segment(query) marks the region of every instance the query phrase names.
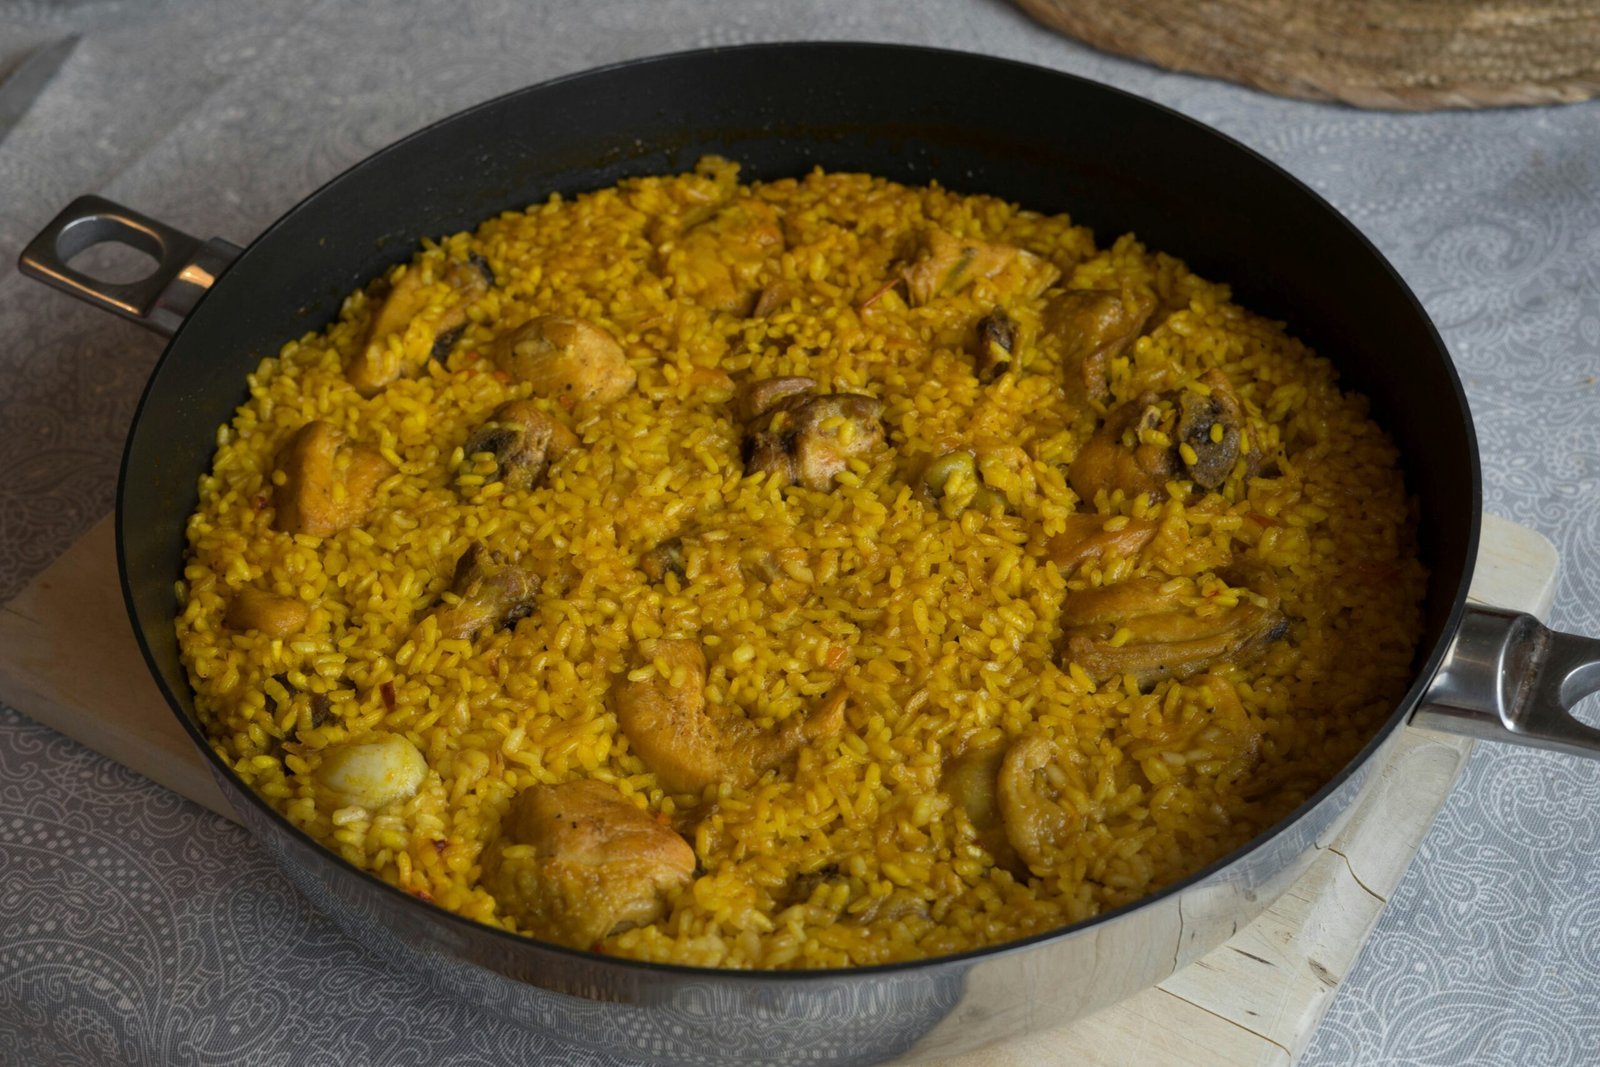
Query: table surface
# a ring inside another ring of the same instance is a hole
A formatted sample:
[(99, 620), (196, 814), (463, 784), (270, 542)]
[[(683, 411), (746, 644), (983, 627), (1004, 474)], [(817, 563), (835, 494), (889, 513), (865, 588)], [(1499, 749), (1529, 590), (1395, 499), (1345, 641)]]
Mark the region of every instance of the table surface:
[[(1600, 102), (1554, 109), (1400, 115), (1289, 101), (1107, 57), (1053, 36), (998, 0), (745, 0), (739, 4), (669, 0), (488, 0), (415, 8), (366, 0), (13, 1), (0, 7), (0, 73), (34, 46), (77, 31), (84, 42), (0, 149), (0, 263), (74, 194), (99, 191), (196, 232), (245, 240), (332, 174), (409, 130), (502, 91), (613, 60), (704, 45), (801, 38), (864, 39), (945, 45), (1024, 59), (1106, 81), (1191, 114), (1266, 153), (1326, 196), (1377, 242), (1426, 304), (1462, 371), (1481, 439), (1487, 507), (1545, 532), (1565, 560), (1552, 621), (1568, 629), (1600, 633)], [(239, 829), (7, 710), (0, 710), (0, 1063), (606, 1063), (509, 1028), (378, 964), (304, 904)], [(1302, 1064), (1591, 1064), (1600, 1053), (1600, 763), (1482, 744)], [(122, 435), (160, 341), (5, 273), (0, 286), (0, 600), (14, 593), (110, 507)]]

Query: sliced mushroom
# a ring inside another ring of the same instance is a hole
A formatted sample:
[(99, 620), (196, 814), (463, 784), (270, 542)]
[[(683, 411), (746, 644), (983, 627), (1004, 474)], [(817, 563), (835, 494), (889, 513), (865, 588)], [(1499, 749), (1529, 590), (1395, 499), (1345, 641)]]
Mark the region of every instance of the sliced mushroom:
[(682, 537), (673, 537), (661, 542), (642, 556), (641, 569), (654, 582), (662, 582), (668, 573), (675, 574), (681, 581), (686, 575), (686, 568), (684, 552), (684, 543)]
[(539, 576), (503, 553), (490, 550), (476, 541), (458, 558), (449, 594), (433, 612), (441, 637), (472, 640), (484, 630), (509, 628), (532, 613), (542, 582)]
[(534, 784), (516, 795), (502, 823), (500, 840), (488, 864), (484, 881), (503, 912), (515, 918), (523, 931), (576, 947), (589, 948), (611, 933), (652, 922), (664, 914), (667, 896), (691, 883), (697, 863), (693, 848), (680, 836), (605, 782), (577, 779), (557, 786)]
[(297, 431), (278, 456), (276, 472), (283, 475), (273, 492), (275, 528), (285, 532), (325, 537), (362, 521), (370, 509), (378, 486), (394, 469), (376, 449), (348, 442), (343, 432), (325, 421), (314, 420)]
[(1069, 290), (1055, 297), (1047, 304), (1043, 318), (1043, 332), (1059, 338), (1068, 399), (1079, 404), (1091, 402), (1103, 405), (1110, 400), (1110, 363), (1137, 339), (1155, 307), (1155, 299), (1143, 294), (1126, 294), (1097, 290)]
[(764, 318), (788, 308), (793, 301), (802, 295), (799, 285), (781, 278), (762, 289), (750, 314), (751, 318)]
[(536, 395), (552, 398), (568, 406), (583, 402), (610, 403), (632, 390), (638, 378), (617, 341), (604, 328), (583, 320), (565, 316), (550, 315), (534, 318), (494, 341), (491, 352), (495, 366), (516, 380), (531, 383)]
[(870, 453), (886, 439), (880, 417), (883, 405), (877, 399), (859, 394), (808, 394), (815, 384), (808, 379), (770, 379), (747, 386), (736, 404), (736, 411), (748, 412), (741, 454), (748, 473), (777, 474), (782, 482), (825, 491), (831, 488), (837, 475), (848, 467), (850, 458)]
[(976, 327), (973, 351), (976, 375), (980, 382), (989, 383), (1004, 375), (1011, 367), (1016, 338), (1016, 326), (1004, 310), (998, 308), (979, 319)]
[(635, 665), (654, 668), (644, 680), (624, 680), (615, 690), (614, 707), (619, 725), (633, 752), (653, 771), (664, 788), (673, 793), (699, 793), (717, 781), (745, 782), (790, 759), (803, 745), (837, 734), (843, 726), (846, 691), (839, 688), (805, 717), (792, 717), (774, 730), (762, 731), (736, 711), (709, 708), (705, 692), (707, 664), (698, 641), (662, 639), (643, 640), (635, 649)]
[(489, 420), (477, 429), (464, 445), (467, 458), (486, 453), (494, 456), (495, 470), (489, 480), (499, 480), (511, 489), (529, 489), (539, 484), (549, 464), (576, 448), (579, 440), (570, 430), (530, 401), (511, 401), (496, 408)]
[(1253, 660), (1288, 632), (1288, 618), (1279, 610), (1277, 598), (1268, 581), (1258, 580), (1257, 596), (1266, 601), (1265, 606), (1245, 596), (1233, 606), (1219, 609), (1210, 604), (1189, 606), (1194, 594), (1185, 585), (1154, 576), (1072, 593), (1064, 602), (1060, 619), (1064, 627), (1060, 655), (1063, 666), (1076, 663), (1098, 683), (1130, 675), (1141, 688), (1168, 678), (1184, 679), (1226, 663), (1240, 664)]
[(276, 596), (257, 589), (247, 588), (235, 595), (224, 617), (225, 624), (233, 630), (256, 631), (275, 638), (287, 638), (303, 631), (310, 617), (310, 609), (303, 601), (295, 597)]
[(373, 396), (403, 373), (401, 356), (389, 348), (388, 339), (406, 331), (414, 319), (426, 311), (441, 294), (435, 283), (444, 283), (444, 307), (433, 324), (432, 356), (440, 359), (439, 344), (444, 342), (444, 355), (461, 335), (467, 320), (467, 308), (494, 285), (493, 271), (483, 257), (474, 254), (466, 260), (448, 260), (436, 280), (419, 264), (408, 265), (394, 282), (382, 303), (375, 311), (363, 341), (345, 367), (347, 378), (363, 396)]
[[(1179, 392), (1178, 402), (1180, 416), (1176, 428), (1180, 454), (1195, 484), (1211, 490), (1220, 486), (1234, 467), (1240, 455), (1244, 412), (1225, 375), (1213, 369), (1205, 373), (1199, 380), (1200, 390), (1190, 385)], [(1182, 450), (1186, 444), (1190, 451)]]

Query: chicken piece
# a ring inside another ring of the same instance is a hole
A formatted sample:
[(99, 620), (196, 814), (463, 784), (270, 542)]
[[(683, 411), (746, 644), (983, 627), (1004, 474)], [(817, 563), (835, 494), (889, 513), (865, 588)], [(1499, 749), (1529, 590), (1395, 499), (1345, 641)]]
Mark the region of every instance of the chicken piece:
[(1051, 538), (1044, 547), (1047, 558), (1068, 573), (1090, 560), (1101, 561), (1112, 558), (1133, 559), (1153, 540), (1159, 527), (1157, 522), (1124, 517), (1110, 518), (1096, 514), (1075, 514), (1066, 519), (1066, 531)]
[(491, 550), (474, 541), (458, 559), (449, 593), (432, 612), (443, 638), (471, 640), (486, 629), (510, 628), (531, 614), (542, 583), (539, 576), (500, 552)]
[(347, 380), (364, 396), (371, 397), (402, 374), (401, 356), (389, 349), (388, 339), (405, 332), (413, 320), (428, 310), (441, 295), (436, 283), (444, 283), (443, 309), (433, 323), (432, 357), (442, 359), (467, 325), (467, 308), (495, 284), (494, 272), (481, 256), (473, 255), (465, 261), (448, 260), (436, 279), (419, 264), (411, 264), (396, 278), (388, 294), (374, 313), (365, 336), (354, 356), (345, 364)]
[[(1200, 489), (1211, 490), (1220, 487), (1241, 457), (1245, 412), (1225, 375), (1214, 369), (1182, 387), (1161, 394), (1148, 393), (1110, 410), (1103, 424), (1085, 444), (1069, 469), (1069, 482), (1081, 499), (1092, 501), (1097, 491), (1122, 489), (1128, 497), (1147, 492), (1153, 500), (1165, 496), (1167, 482), (1186, 475)], [(1248, 472), (1258, 456), (1246, 456)]]
[[(1233, 469), (1240, 455), (1244, 413), (1228, 379), (1219, 371), (1211, 369), (1198, 380), (1205, 391), (1188, 388), (1178, 391), (1179, 418), (1176, 429), (1180, 453), (1195, 484), (1207, 489), (1218, 488)], [(1193, 461), (1181, 449), (1186, 443), (1192, 451)]]
[(682, 537), (672, 537), (661, 542), (642, 556), (641, 568), (652, 582), (662, 582), (668, 573), (675, 574), (680, 580), (686, 577), (686, 564), (684, 552), (684, 543)]
[(676, 279), (676, 292), (710, 309), (742, 314), (750, 307), (763, 268), (783, 252), (785, 243), (780, 214), (771, 204), (752, 198), (742, 198), (724, 207), (708, 219), (689, 228), (665, 251), (666, 270)]
[(231, 602), (224, 617), (225, 625), (234, 630), (259, 632), (274, 638), (287, 638), (303, 631), (309, 620), (310, 608), (298, 598), (273, 595), (257, 589), (248, 588), (240, 591)]
[(847, 468), (851, 457), (869, 453), (885, 441), (884, 429), (879, 419), (883, 406), (877, 399), (853, 393), (807, 395), (809, 379), (772, 379), (750, 385), (741, 395), (737, 410), (757, 412), (747, 418), (741, 454), (748, 474), (777, 473), (783, 484), (797, 484), (823, 492), (831, 488), (836, 475)]
[(1006, 839), (1029, 870), (1043, 878), (1052, 873), (1061, 850), (1072, 834), (1082, 831), (1085, 816), (1072, 808), (1063, 788), (1069, 779), (1060, 761), (1061, 755), (1055, 742), (1046, 737), (1037, 735), (1018, 740), (1005, 753), (998, 770), (996, 792)]
[(792, 376), (766, 379), (752, 382), (743, 387), (735, 397), (734, 408), (735, 417), (742, 422), (748, 422), (771, 410), (781, 402), (795, 396), (804, 396), (815, 392), (818, 384), (815, 379), (801, 376)]
[(1097, 290), (1069, 290), (1052, 299), (1046, 307), (1043, 319), (1043, 332), (1059, 338), (1068, 399), (1077, 404), (1093, 403), (1103, 405), (1110, 401), (1110, 366), (1113, 359), (1120, 355), (1137, 339), (1155, 307), (1155, 300), (1146, 294), (1126, 294)]
[(1167, 678), (1186, 679), (1225, 663), (1241, 664), (1254, 658), (1287, 633), (1289, 621), (1279, 609), (1276, 594), (1263, 579), (1258, 594), (1268, 601), (1266, 607), (1242, 596), (1235, 606), (1204, 613), (1186, 603), (1193, 597), (1166, 579), (1158, 577), (1132, 580), (1070, 594), (1062, 607), (1063, 639), (1060, 654), (1061, 664), (1078, 663), (1097, 683), (1131, 675), (1141, 689)]
[(977, 843), (989, 853), (996, 866), (1020, 877), (1027, 874), (1008, 838), (998, 803), (999, 772), (1007, 750), (1003, 743), (983, 748), (968, 750), (946, 764), (942, 774), (941, 787), (965, 812), (974, 829)]
[(275, 473), (282, 472), (282, 484), (275, 484), (273, 494), (275, 528), (288, 533), (327, 537), (363, 520), (371, 508), (378, 486), (394, 469), (376, 448), (348, 443), (344, 433), (328, 422), (315, 419), (299, 429), (279, 454)]
[(622, 795), (613, 785), (595, 780), (576, 780), (554, 786), (533, 784), (516, 795), (502, 823), (500, 843), (487, 864), (484, 881), (503, 913), (515, 918), (522, 931), (575, 947), (588, 949), (613, 932), (653, 922), (666, 911), (666, 897), (691, 883), (697, 863), (693, 849), (682, 837)]
[(497, 339), (490, 350), (496, 367), (515, 379), (531, 383), (536, 395), (552, 398), (567, 406), (590, 401), (604, 404), (618, 399), (633, 388), (638, 378), (617, 341), (604, 328), (576, 318), (552, 315), (536, 317)]
[(637, 666), (656, 665), (655, 673), (641, 681), (623, 680), (614, 693), (614, 711), (630, 746), (670, 793), (699, 794), (708, 786), (721, 781), (746, 782), (791, 758), (803, 745), (836, 735), (843, 727), (846, 690), (837, 689), (806, 717), (792, 717), (773, 730), (763, 732), (734, 711), (708, 708), (704, 690), (708, 665), (699, 643), (688, 640), (654, 639), (641, 642), (634, 651)]
[(1167, 483), (1180, 475), (1179, 455), (1160, 428), (1170, 413), (1170, 405), (1163, 406), (1161, 398), (1153, 394), (1146, 395), (1112, 409), (1103, 423), (1084, 445), (1068, 469), (1068, 481), (1075, 493), (1086, 502), (1093, 502), (1097, 492), (1103, 490), (1109, 495), (1120, 488), (1129, 499), (1145, 492), (1154, 501), (1165, 497)]
[(324, 750), (312, 777), (341, 805), (362, 807), (374, 811), (396, 801), (409, 798), (417, 792), (429, 771), (427, 761), (415, 745), (401, 734), (382, 734), (372, 739), (333, 745)]
[(977, 322), (972, 353), (974, 358), (975, 372), (980, 382), (991, 383), (1011, 369), (1012, 356), (1016, 342), (1016, 325), (1002, 308), (997, 308)]
[(464, 453), (468, 458), (481, 453), (493, 454), (496, 466), (495, 473), (488, 479), (501, 481), (510, 489), (529, 489), (539, 484), (549, 464), (577, 448), (579, 442), (573, 432), (529, 401), (510, 401), (496, 408), (489, 420), (477, 429), (464, 445)]
[(906, 285), (911, 306), (923, 306), (938, 297), (955, 293), (981, 278), (997, 279), (1001, 274), (1015, 275), (1015, 281), (1003, 287), (1031, 298), (1046, 289), (1059, 275), (1059, 271), (1041, 257), (1012, 245), (959, 237), (937, 228), (923, 232), (915, 259), (902, 269), (900, 277)]

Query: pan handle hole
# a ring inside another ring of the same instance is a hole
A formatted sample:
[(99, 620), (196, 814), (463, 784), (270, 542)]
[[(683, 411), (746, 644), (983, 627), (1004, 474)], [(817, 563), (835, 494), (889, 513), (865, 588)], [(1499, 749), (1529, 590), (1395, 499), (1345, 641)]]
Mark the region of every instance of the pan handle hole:
[(100, 283), (118, 285), (135, 283), (148, 278), (157, 271), (159, 264), (153, 256), (124, 242), (112, 239), (94, 243), (71, 256), (67, 266)]

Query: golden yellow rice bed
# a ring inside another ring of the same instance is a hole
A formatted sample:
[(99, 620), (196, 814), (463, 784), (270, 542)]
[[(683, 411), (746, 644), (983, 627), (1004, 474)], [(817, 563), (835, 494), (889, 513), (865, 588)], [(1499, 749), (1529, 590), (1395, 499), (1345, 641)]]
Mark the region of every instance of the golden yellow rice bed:
[[(214, 748), (250, 786), (318, 841), (407, 891), (482, 922), (516, 929), (480, 883), (485, 850), (518, 789), (580, 777), (602, 778), (684, 831), (701, 869), (659, 922), (608, 936), (601, 952), (717, 967), (816, 967), (874, 963), (953, 952), (1034, 934), (1136, 899), (1242, 845), (1292, 809), (1348, 761), (1405, 687), (1419, 626), (1422, 583), (1396, 451), (1324, 360), (1175, 261), (1125, 237), (1100, 250), (1085, 229), (990, 198), (842, 173), (736, 186), (735, 167), (712, 160), (690, 175), (644, 179), (496, 218), (424, 248), (404, 271), (434, 271), (469, 251), (487, 258), (498, 278), (446, 366), (426, 361), (426, 330), (398, 340), (426, 371), (364, 400), (346, 383), (340, 363), (362, 343), (372, 304), (357, 292), (331, 327), (289, 343), (250, 377), (250, 398), (224, 428), (187, 531), (192, 553), (179, 586), (181, 647)], [(882, 285), (926, 226), (1019, 245), (1053, 261), (1066, 285), (1146, 292), (1178, 311), (1113, 366), (1113, 390), (1124, 400), (1134, 371), (1168, 364), (1186, 378), (1220, 367), (1271, 432), (1256, 445), (1277, 464), (1204, 499), (1106, 503), (1106, 515), (1159, 516), (1163, 528), (1146, 563), (1089, 564), (1066, 580), (1042, 547), (1084, 503), (1069, 490), (1064, 471), (1095, 423), (1065, 400), (1058, 352), (1036, 336), (1042, 299), (1007, 305), (1022, 329), (1021, 371), (982, 386), (966, 349), (975, 319), (995, 303), (986, 282), (914, 309)], [(1179, 682), (1093, 685), (1081, 668), (1057, 666), (1060, 603), (1070, 591), (1182, 566), (1197, 553), (1263, 561), (1277, 574), (1291, 635), (1246, 669), (1227, 668), (1243, 713)], [(709, 695), (766, 725), (804, 714), (842, 679), (850, 692), (844, 731), (745, 788), (713, 787), (701, 798), (667, 796), (619, 733), (607, 695), (637, 640), (661, 635), (699, 639), (711, 664)], [(554, 465), (542, 487), (518, 492), (462, 474), (462, 443), (499, 403), (527, 394), (481, 357), (501, 326), (552, 312), (590, 318), (616, 334), (638, 374), (638, 388), (613, 405), (576, 412), (582, 447)], [(727, 390), (714, 369), (741, 381), (794, 373), (881, 398), (891, 446), (853, 468), (829, 494), (745, 476)], [(1095, 816), (1067, 845), (1051, 877), (1020, 880), (994, 867), (961, 810), (940, 788), (942, 765), (958, 751), (1033, 733), (1054, 738), (1068, 756), (1069, 800)], [(783, 212), (789, 247), (766, 271), (797, 283), (803, 297), (765, 319), (710, 311), (675, 296), (658, 249), (713, 196), (759, 197)], [(278, 448), (308, 419), (329, 421), (396, 465), (366, 522), (329, 538), (273, 530), (270, 475)], [(514, 629), (456, 642), (416, 625), (449, 582), (455, 560), (472, 539), (546, 561), (549, 573), (536, 612)], [(325, 746), (381, 730), (401, 732), (425, 754), (430, 772), (417, 795), (377, 811), (330, 805), (308, 776)], [(1020, 445), (1028, 462), (1005, 480), (1008, 513), (948, 512), (912, 487), (915, 462), (977, 437)], [(688, 526), (735, 535), (712, 554), (759, 542), (789, 549), (776, 581), (746, 579), (736, 558), (712, 562), (693, 585), (649, 582), (640, 555)], [(307, 631), (285, 640), (224, 626), (228, 601), (244, 586), (297, 597), (313, 608)], [(317, 694), (333, 714), (313, 726)]]

